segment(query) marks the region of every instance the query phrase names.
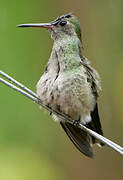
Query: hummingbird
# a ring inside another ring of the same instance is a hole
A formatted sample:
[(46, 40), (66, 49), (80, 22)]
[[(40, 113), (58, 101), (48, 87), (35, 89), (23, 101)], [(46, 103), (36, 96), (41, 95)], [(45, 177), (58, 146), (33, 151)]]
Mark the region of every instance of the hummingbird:
[[(103, 135), (103, 133), (100, 121), (98, 110), (97, 100), (99, 96), (101, 90), (100, 79), (99, 75), (95, 69), (90, 65), (90, 61), (83, 55), (82, 41), (81, 36), (81, 27), (79, 22), (76, 16), (75, 17), (72, 13), (68, 13), (57, 18), (53, 21), (49, 23), (21, 24), (17, 27), (33, 27), (44, 28), (48, 30), (54, 42), (53, 45), (52, 52), (44, 72), (37, 84), (37, 93), (42, 102), (54, 110), (60, 112), (70, 118), (75, 122), (79, 122), (101, 135)], [(61, 119), (53, 113), (52, 115), (53, 119), (59, 122), (65, 132), (69, 138), (80, 152), (89, 157), (93, 157), (94, 155), (92, 145), (96, 143), (100, 146), (103, 146), (104, 144), (78, 127), (73, 124), (71, 124), (66, 121)]]

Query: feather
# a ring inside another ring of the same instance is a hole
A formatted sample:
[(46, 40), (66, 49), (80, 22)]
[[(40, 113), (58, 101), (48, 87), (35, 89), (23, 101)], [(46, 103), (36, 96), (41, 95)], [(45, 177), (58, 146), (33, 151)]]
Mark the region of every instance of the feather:
[(68, 123), (60, 121), (60, 123), (62, 127), (63, 128), (70, 139), (79, 151), (85, 155), (92, 158), (94, 156), (92, 148), (90, 144), (90, 139), (87, 133), (79, 128), (74, 126), (75, 125), (72, 125)]
[[(86, 127), (87, 127), (93, 130), (98, 133), (98, 134), (103, 135), (103, 133), (101, 125), (99, 116), (98, 111), (98, 107), (96, 103), (94, 110), (91, 112), (91, 120), (92, 118), (91, 123), (90, 121), (87, 125), (86, 123)], [(92, 138), (92, 142), (94, 143), (98, 143), (98, 141), (93, 137)], [(105, 145), (101, 142), (99, 142), (100, 145), (102, 146)]]

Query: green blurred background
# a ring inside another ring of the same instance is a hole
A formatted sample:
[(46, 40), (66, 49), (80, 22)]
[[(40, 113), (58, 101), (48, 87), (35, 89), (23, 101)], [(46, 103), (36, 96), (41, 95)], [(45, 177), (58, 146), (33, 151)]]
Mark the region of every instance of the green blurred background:
[[(119, 0), (78, 0), (74, 1), (40, 0), (5, 0), (7, 1), (0, 0), (0, 69), (9, 74), (30, 88), (35, 91), (35, 86), (45, 67), (48, 59), (50, 55), (53, 42), (50, 37), (47, 31), (42, 29), (22, 29), (16, 28), (16, 24), (35, 22), (49, 22), (58, 16), (71, 11), (78, 16), (82, 26), (83, 36), (83, 43), (84, 49), (83, 54), (89, 58), (93, 66), (97, 69), (101, 76), (103, 92), (99, 100), (99, 109), (105, 136), (122, 145), (123, 143), (123, 135), (122, 131), (123, 127), (123, 43), (123, 1)], [(38, 180), (42, 179), (49, 180), (79, 180), (83, 179), (88, 180), (101, 180), (106, 179), (119, 180), (123, 178), (123, 172), (122, 170), (123, 160), (120, 154), (107, 147), (102, 148), (94, 147), (95, 154), (95, 158), (92, 160), (78, 152), (62, 130), (58, 123), (53, 122), (49, 114), (44, 109), (40, 110), (38, 106), (23, 96), (0, 83), (0, 180)]]

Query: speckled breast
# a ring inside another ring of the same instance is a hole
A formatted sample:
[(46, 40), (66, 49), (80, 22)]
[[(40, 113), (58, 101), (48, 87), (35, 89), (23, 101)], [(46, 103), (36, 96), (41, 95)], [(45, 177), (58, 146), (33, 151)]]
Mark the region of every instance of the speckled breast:
[(49, 106), (53, 109), (61, 112), (73, 118), (73, 119), (77, 119), (80, 117), (78, 116), (89, 114), (91, 110), (92, 111), (95, 104), (95, 98), (92, 93), (90, 86), (90, 85), (87, 81), (86, 76), (84, 76), (79, 73), (72, 74), (70, 73), (61, 73), (56, 79), (56, 76), (51, 76), (47, 74), (44, 74), (39, 81), (37, 85), (37, 93), (44, 104)]

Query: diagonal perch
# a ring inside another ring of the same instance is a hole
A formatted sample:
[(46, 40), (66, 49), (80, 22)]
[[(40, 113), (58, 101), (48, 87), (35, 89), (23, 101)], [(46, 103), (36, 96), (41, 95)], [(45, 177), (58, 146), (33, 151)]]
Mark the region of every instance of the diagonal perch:
[[(2, 71), (0, 71), (0, 75), (5, 78), (8, 80), (6, 80), (2, 78), (0, 78), (0, 82), (1, 82), (6, 85), (19, 92), (30, 99), (34, 102), (35, 102), (50, 112), (55, 114), (64, 120), (72, 124), (75, 122), (70, 118), (59, 112), (53, 110), (48, 106), (44, 105), (39, 98), (37, 94), (32, 91), (19, 82), (17, 81), (13, 78)], [(123, 155), (123, 147), (120, 146), (108, 139), (103, 136), (102, 136), (88, 128), (83, 125), (84, 124), (79, 123), (78, 127), (85, 131), (89, 134), (93, 136), (99, 140), (113, 149), (118, 152), (122, 155)]]

